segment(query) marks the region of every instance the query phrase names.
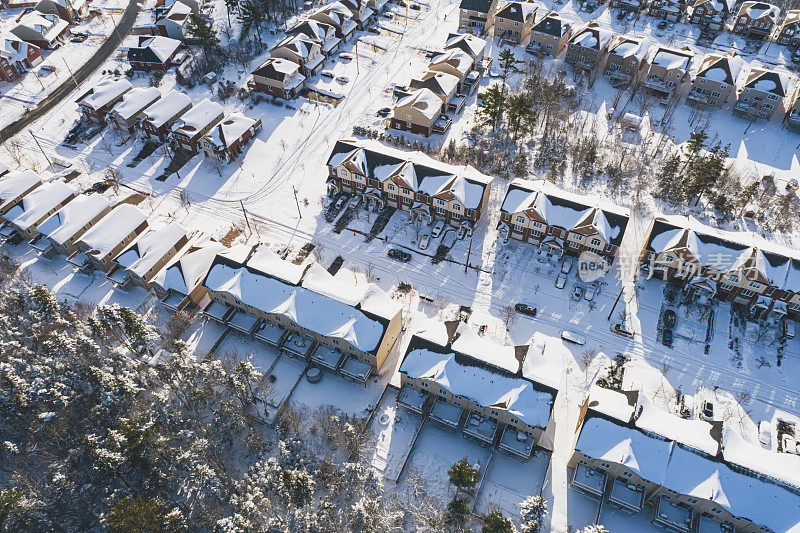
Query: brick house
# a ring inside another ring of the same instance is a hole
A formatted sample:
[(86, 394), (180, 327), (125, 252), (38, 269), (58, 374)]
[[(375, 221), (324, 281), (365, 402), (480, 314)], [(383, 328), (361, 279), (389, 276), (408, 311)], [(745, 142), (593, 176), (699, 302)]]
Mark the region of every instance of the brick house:
[(687, 8), (688, 22), (692, 24), (697, 24), (706, 27), (712, 31), (722, 31), (725, 27), (726, 22), (731, 15), (735, 0), (696, 0), (692, 5)]
[(776, 6), (764, 2), (754, 1), (746, 1), (741, 6), (732, 27), (732, 32), (748, 36), (746, 37), (764, 40), (770, 37), (778, 21), (781, 9)]
[(252, 78), (248, 82), (248, 87), (252, 90), (263, 92), (285, 99), (292, 99), (299, 95), (305, 86), (306, 77), (300, 71), (300, 65), (286, 59), (271, 57), (252, 72)]
[(244, 146), (248, 141), (256, 136), (262, 125), (260, 118), (254, 119), (245, 116), (239, 113), (233, 113), (222, 120), (200, 141), (199, 145), (205, 156), (228, 162), (232, 161), (241, 153)]
[(749, 71), (744, 85), (739, 94), (737, 103), (734, 110), (746, 116), (762, 118), (769, 120), (778, 114), (783, 112), (783, 102), (791, 90), (791, 78), (788, 72), (755, 67)]
[(164, 95), (156, 102), (149, 107), (145, 109), (139, 124), (139, 129), (148, 139), (158, 141), (163, 144), (168, 141), (172, 126), (185, 113), (192, 108), (191, 98), (185, 94), (173, 89), (168, 93)]
[(587, 70), (593, 70), (602, 67), (614, 34), (610, 31), (603, 28), (593, 21), (585, 25), (574, 33), (568, 41), (565, 62), (576, 68)]
[(123, 96), (133, 88), (131, 83), (127, 80), (122, 78), (116, 79), (107, 78), (99, 82), (80, 97), (77, 101), (82, 112), (85, 117), (95, 122), (104, 123), (107, 115), (113, 108), (116, 104), (122, 100)]
[(195, 152), (199, 151), (199, 144), (202, 138), (215, 126), (223, 119), (224, 113), (221, 105), (206, 98), (186, 112), (172, 125), (170, 138), (173, 143), (183, 149)]
[(17, 235), (26, 241), (31, 239), (37, 235), (36, 231), (40, 224), (47, 220), (60, 209), (71, 201), (76, 195), (76, 190), (62, 181), (52, 181), (37, 187), (27, 194), (23, 196), (0, 216), (4, 222), (9, 223), (0, 232), (11, 230)]
[(442, 115), (443, 104), (439, 96), (427, 88), (420, 88), (412, 91), (397, 101), (392, 110), (389, 127), (396, 130), (405, 131), (420, 135), (429, 136), (434, 133), (443, 133), (450, 124), (450, 119)]
[(90, 267), (107, 273), (117, 266), (113, 259), (122, 251), (142, 236), (149, 226), (147, 218), (143, 212), (131, 204), (120, 204), (106, 216), (87, 231), (77, 242), (77, 252), (67, 259), (74, 266), (81, 269)]
[(610, 47), (605, 66), (604, 74), (612, 79), (612, 82), (623, 82), (628, 83), (636, 79), (640, 71), (646, 64), (645, 60), (649, 47), (649, 43), (644, 39), (640, 37), (618, 36), (614, 40)]
[(736, 100), (736, 81), (744, 68), (745, 62), (735, 51), (726, 54), (716, 53), (707, 54), (699, 65), (696, 76), (692, 82), (692, 88), (686, 98), (691, 103), (721, 107), (732, 98)]
[(480, 35), (489, 31), (493, 24), (493, 19), (497, 6), (497, 0), (461, 0), (459, 7), (459, 29)]
[(34, 11), (24, 14), (16, 25), (11, 28), (10, 32), (21, 40), (33, 44), (42, 49), (52, 50), (57, 48), (63, 44), (70, 33), (69, 26), (69, 22), (60, 18), (54, 14), (46, 14)]
[(165, 71), (169, 69), (172, 65), (176, 63), (176, 57), (183, 46), (182, 42), (179, 40), (161, 36), (138, 36), (136, 45), (130, 46), (127, 53), (128, 62), (133, 70), (149, 72), (154, 70)]
[(504, 242), (511, 238), (538, 246), (540, 251), (549, 256), (578, 255), (586, 250), (602, 256), (612, 263), (618, 251), (629, 220), (628, 210), (596, 198), (587, 200), (585, 196), (564, 191), (547, 182), (515, 179), (510, 184), (502, 205), (498, 230)]
[(42, 181), (38, 174), (31, 170), (17, 172), (5, 172), (0, 180), (0, 218), (4, 215), (25, 196), (30, 193), (42, 184)]
[(532, 27), (535, 21), (536, 15), (540, 8), (545, 11), (544, 6), (538, 3), (513, 0), (498, 7), (497, 12), (494, 17), (494, 36), (513, 41), (524, 45), (528, 44)]
[(787, 45), (794, 48), (800, 47), (800, 9), (797, 9), (788, 11), (780, 27), (776, 40), (777, 44)]
[(647, 5), (647, 14), (655, 18), (662, 19), (674, 22), (677, 22), (681, 20), (687, 7), (684, 0), (650, 0)]
[(114, 106), (109, 114), (110, 120), (114, 127), (121, 131), (132, 133), (138, 124), (147, 108), (160, 99), (161, 95), (160, 91), (155, 87), (138, 87), (131, 90), (124, 95), (122, 100)]
[(664, 98), (670, 98), (675, 93), (680, 91), (683, 85), (689, 78), (689, 72), (694, 53), (687, 47), (680, 49), (659, 46), (654, 51), (648, 61), (649, 67), (643, 85), (650, 91)]
[(555, 13), (550, 13), (534, 24), (531, 30), (530, 41), (529, 47), (537, 49), (544, 55), (558, 56), (567, 44), (572, 32), (572, 23), (566, 19)]
[(4, 36), (0, 37), (0, 81), (13, 81), (21, 77), (25, 72), (41, 63), (43, 60), (39, 47), (33, 44), (25, 42), (9, 34)]
[(301, 34), (292, 36), (288, 36), (276, 45), (270, 52), (271, 57), (286, 59), (299, 65), (302, 74), (307, 77), (313, 76), (321, 70), (324, 60), (324, 56), (321, 52), (320, 45)]
[(332, 25), (312, 20), (304, 20), (285, 32), (288, 35), (293, 36), (298, 35), (302, 35), (320, 45), (321, 51), (325, 56), (329, 56), (338, 50), (342, 41), (336, 34), (336, 30)]
[(74, 2), (70, 0), (40, 0), (35, 7), (35, 11), (46, 14), (50, 14), (58, 16), (59, 18), (72, 24), (77, 23), (82, 17), (88, 13), (88, 4), (86, 0), (75, 0)]
[(69, 256), (77, 251), (77, 242), (79, 238), (110, 212), (114, 205), (100, 193), (80, 194), (67, 204), (37, 228), (42, 238), (32, 243), (32, 247), (44, 254), (54, 251), (62, 255)]
[(178, 223), (172, 223), (158, 229), (151, 229), (114, 257), (113, 261), (118, 267), (108, 273), (108, 278), (118, 285), (127, 286), (131, 283), (144, 288), (150, 291), (152, 278), (173, 258), (182, 254), (189, 245), (192, 235)]
[(444, 51), (453, 50), (461, 50), (472, 58), (475, 66), (483, 61), (486, 47), (486, 41), (471, 34), (463, 33), (450, 33), (448, 36), (444, 46)]
[(469, 166), (457, 167), (438, 162), (419, 152), (401, 151), (370, 140), (341, 140), (336, 143), (327, 163), (329, 172), (328, 181), (329, 195), (343, 191), (361, 195), (369, 208), (378, 209), (389, 206), (411, 212), (411, 217), (431, 224), (437, 218), (459, 228), (461, 236), (470, 235), (488, 201), (492, 179)]

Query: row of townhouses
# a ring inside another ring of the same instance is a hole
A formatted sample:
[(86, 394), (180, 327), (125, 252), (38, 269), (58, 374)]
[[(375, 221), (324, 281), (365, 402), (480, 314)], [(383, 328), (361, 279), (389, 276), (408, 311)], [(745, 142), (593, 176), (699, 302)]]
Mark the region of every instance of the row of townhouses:
[(78, 98), (79, 107), (86, 118), (99, 123), (111, 123), (119, 132), (138, 135), (145, 139), (163, 144), (171, 143), (175, 147), (191, 153), (203, 152), (207, 156), (231, 162), (240, 154), (245, 144), (255, 136), (261, 128), (261, 119), (252, 119), (240, 113), (225, 114), (221, 105), (206, 98), (195, 105), (186, 94), (173, 90), (163, 95), (157, 88), (134, 88), (127, 79), (104, 79)]
[(252, 90), (263, 92), (279, 98), (289, 99), (296, 98), (304, 88), (307, 79), (319, 73), (322, 69), (326, 58), (331, 56), (340, 48), (341, 44), (350, 40), (357, 28), (364, 28), (385, 6), (387, 0), (339, 0), (315, 9), (306, 15), (298, 22), (287, 29), (286, 35), (270, 52), (270, 57), (253, 71), (247, 86)]
[(412, 79), (406, 90), (396, 91), (397, 100), (393, 108), (389, 123), (390, 128), (428, 136), (434, 133), (443, 133), (448, 129), (452, 121), (447, 112), (459, 113), (462, 109), (467, 96), (476, 88), (480, 79), (479, 65), (483, 62), (486, 45), (484, 40), (469, 34), (452, 33), (447, 36), (443, 49), (433, 55), (425, 73)]

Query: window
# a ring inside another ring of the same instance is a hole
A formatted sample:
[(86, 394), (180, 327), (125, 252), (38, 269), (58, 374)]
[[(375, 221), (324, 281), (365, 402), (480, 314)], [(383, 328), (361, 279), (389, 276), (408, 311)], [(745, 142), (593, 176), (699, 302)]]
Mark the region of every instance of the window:
[(580, 244), (575, 242), (569, 242), (569, 246), (573, 248), (579, 248), (580, 246)]
[(412, 118), (413, 117), (409, 114), (407, 114), (406, 117), (406, 119), (410, 121)]
[(697, 503), (698, 500), (690, 497), (686, 499), (687, 502), (693, 504)]
[(387, 186), (387, 190), (390, 191), (394, 191), (396, 190), (394, 185), (390, 183)]
[(461, 207), (459, 204), (455, 203), (454, 203), (452, 207), (453, 210), (456, 211), (460, 211)]
[(604, 468), (610, 468), (610, 464), (603, 462), (601, 462), (601, 466)]
[(747, 297), (751, 297), (756, 294), (754, 291), (747, 289), (743, 289), (740, 294), (743, 296)]
[(726, 291), (732, 291), (734, 288), (735, 287), (731, 285), (726, 283), (720, 283), (719, 286), (722, 289)]
[(391, 200), (396, 200), (396, 194), (392, 193), (388, 193), (388, 198)]
[(338, 172), (340, 177), (344, 177), (343, 178), (348, 176), (348, 172), (346, 169), (342, 168), (340, 168)]
[(524, 223), (525, 221), (525, 217), (519, 215), (516, 217), (516, 221), (520, 223)]
[(738, 275), (734, 274), (730, 274), (728, 277), (729, 281), (730, 281), (733, 283), (738, 283), (739, 279)]
[(524, 227), (519, 225), (516, 225), (516, 223), (513, 227), (514, 232), (521, 233), (524, 231)]
[(717, 98), (721, 96), (721, 93), (714, 91), (712, 91), (711, 94), (712, 97)]
[(445, 210), (443, 208), (439, 207), (435, 207), (435, 209), (436, 213), (440, 215), (444, 215), (445, 214)]
[(541, 222), (537, 221), (533, 221), (532, 224), (532, 226), (536, 228), (540, 228), (542, 226)]
[(436, 203), (439, 205), (445, 205), (445, 201), (441, 199), (437, 198)]
[(600, 245), (601, 241), (598, 239), (596, 238), (591, 240), (591, 244), (592, 246), (596, 246)]
[(622, 475), (629, 478), (633, 476), (632, 475), (631, 473), (626, 471), (625, 473), (624, 471)]
[(749, 283), (749, 287), (756, 290), (760, 289), (762, 284), (759, 282), (754, 281), (750, 281)]
[(401, 190), (402, 194), (407, 195), (412, 195), (411, 191), (410, 190), (405, 188), (401, 188)]

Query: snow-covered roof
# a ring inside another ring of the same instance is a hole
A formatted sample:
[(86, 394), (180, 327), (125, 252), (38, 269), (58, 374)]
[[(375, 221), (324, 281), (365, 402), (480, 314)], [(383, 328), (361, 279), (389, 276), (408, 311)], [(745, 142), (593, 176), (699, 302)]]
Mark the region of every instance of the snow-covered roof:
[(401, 302), (392, 298), (389, 294), (375, 284), (370, 283), (360, 302), (359, 306), (362, 311), (390, 320), (396, 316), (401, 311), (403, 306)]
[(270, 57), (261, 65), (253, 71), (253, 74), (270, 79), (274, 79), (278, 81), (284, 82), (294, 76), (300, 76), (302, 80), (306, 78), (299, 72), (300, 67), (297, 63), (281, 58)]
[(293, 285), (299, 284), (306, 269), (305, 265), (298, 265), (283, 259), (266, 244), (260, 244), (253, 249), (252, 253), (247, 261), (247, 265), (252, 269), (286, 282)]
[(51, 42), (69, 27), (69, 22), (61, 19), (57, 15), (51, 14), (47, 14), (36, 11), (32, 11), (23, 15), (15, 27), (9, 30), (16, 35), (16, 30), (21, 27), (26, 28), (40, 34), (46, 40)]
[(31, 48), (39, 49), (34, 45), (23, 41), (11, 35), (2, 35), (0, 38), (0, 57), (6, 58), (10, 62), (23, 61), (27, 59), (30, 47)]
[(31, 188), (41, 183), (41, 179), (32, 169), (18, 172), (12, 172), (0, 178), (0, 208), (6, 207), (9, 202), (14, 202), (23, 194)]
[(428, 71), (419, 78), (415, 78), (411, 80), (411, 87), (417, 89), (426, 88), (439, 95), (441, 99), (445, 100), (454, 94), (460, 81), (458, 77), (449, 73)]
[(433, 381), (457, 396), (467, 398), (484, 407), (500, 410), (505, 410), (531, 427), (546, 428), (549, 418), (553, 399), (551, 395), (534, 389), (532, 383), (523, 379), (510, 377), (476, 366), (463, 365), (457, 362), (455, 353), (440, 353), (425, 349), (418, 349), (408, 352), (399, 370), (411, 378)]
[(780, 70), (769, 70), (761, 68), (752, 68), (747, 77), (745, 84), (745, 89), (752, 89), (763, 92), (767, 92), (775, 94), (781, 97), (785, 97), (788, 93), (791, 79), (791, 75), (786, 71)]
[(525, 22), (529, 17), (533, 17), (541, 5), (536, 2), (522, 2), (515, 0), (511, 0), (498, 4), (497, 11), (495, 17), (510, 20), (517, 22)]
[(181, 240), (188, 237), (188, 231), (176, 222), (158, 229), (149, 231), (115, 258), (115, 262), (138, 276), (143, 277), (157, 263), (174, 247), (178, 246)]
[(627, 395), (618, 391), (602, 387), (595, 384), (591, 386), (589, 394), (589, 408), (595, 411), (616, 419), (623, 423), (628, 423), (631, 419), (635, 410), (635, 406), (630, 403)]
[(473, 59), (480, 55), (484, 52), (486, 45), (486, 41), (485, 40), (471, 34), (463, 33), (450, 33), (445, 43), (444, 49), (446, 50), (458, 48), (469, 54)]
[(561, 338), (545, 334), (537, 330), (529, 342), (529, 346), (522, 365), (522, 377), (547, 386), (553, 389), (559, 389), (562, 385), (562, 378), (566, 362), (574, 361), (574, 357)]
[(636, 37), (620, 36), (614, 45), (613, 44), (609, 52), (622, 57), (635, 57), (641, 61), (646, 55), (649, 46), (649, 42), (642, 38)]
[(232, 113), (226, 117), (211, 130), (206, 136), (215, 147), (223, 147), (223, 143), (220, 134), (220, 128), (225, 141), (225, 148), (229, 147), (235, 142), (242, 138), (249, 129), (257, 126), (260, 119), (256, 120), (248, 117), (240, 113)]
[(668, 70), (676, 70), (687, 71), (690, 63), (693, 57), (693, 52), (686, 50), (682, 50), (665, 47), (659, 47), (655, 52), (651, 60), (651, 65), (663, 67)]
[(713, 426), (708, 422), (698, 419), (687, 419), (674, 415), (656, 407), (646, 395), (640, 393), (637, 410), (638, 416), (635, 420), (635, 425), (644, 430), (678, 442), (713, 456), (719, 451), (720, 444), (711, 434)]
[(323, 267), (318, 262), (311, 265), (303, 278), (302, 286), (318, 293), (337, 300), (351, 306), (355, 306), (360, 303), (369, 287), (369, 284), (356, 285), (342, 280), (332, 275)]
[(114, 209), (79, 239), (88, 249), (88, 253), (101, 257), (105, 256), (110, 252), (126, 237), (142, 224), (148, 222), (145, 214), (135, 206), (128, 204), (121, 204)]
[(191, 98), (185, 94), (175, 90), (172, 90), (161, 97), (162, 98), (145, 110), (144, 118), (150, 122), (155, 128), (159, 128), (174, 117), (184, 109), (191, 104)]
[(271, 51), (271, 53), (280, 48), (286, 48), (302, 59), (307, 60), (313, 53), (315, 49), (319, 47), (319, 45), (303, 34), (299, 34), (295, 35), (289, 35), (275, 46)]
[(571, 24), (566, 19), (555, 13), (551, 13), (547, 15), (533, 26), (532, 31), (546, 34), (560, 38), (564, 36), (571, 29)]
[(207, 240), (193, 244), (184, 254), (175, 257), (162, 269), (154, 276), (151, 282), (166, 290), (172, 290), (184, 295), (189, 295), (203, 281), (215, 259), (219, 255), (224, 255), (231, 253), (236, 257), (237, 252), (243, 252), (245, 258), (250, 248), (243, 245), (238, 245), (228, 249), (217, 241)]
[(124, 94), (123, 99), (114, 106), (111, 112), (118, 116), (123, 120), (128, 120), (156, 101), (161, 97), (160, 91), (155, 87), (136, 87)]
[(36, 230), (58, 245), (62, 245), (77, 234), (86, 225), (112, 205), (110, 201), (99, 193), (78, 195), (55, 214), (40, 225)]
[(775, 22), (780, 13), (780, 9), (776, 6), (764, 2), (753, 1), (749, 2), (744, 2), (739, 11), (739, 15), (746, 14), (750, 19), (754, 20), (764, 18), (768, 18)]
[(132, 84), (124, 78), (114, 79), (107, 78), (94, 85), (90, 91), (84, 98), (80, 100), (80, 104), (89, 107), (94, 110), (100, 109), (133, 88)]
[(581, 47), (596, 50), (601, 50), (607, 46), (609, 42), (614, 36), (613, 32), (604, 28), (593, 22), (590, 22), (570, 38), (570, 43)]
[(440, 113), (442, 104), (441, 100), (434, 92), (427, 88), (423, 88), (412, 91), (409, 95), (398, 100), (395, 106), (395, 116), (402, 117), (398, 115), (405, 115), (405, 111), (397, 111), (407, 107), (411, 107), (427, 118), (432, 121)]
[(191, 7), (179, 1), (175, 1), (175, 2), (169, 9), (164, 18), (176, 22), (181, 22), (187, 18), (193, 11)]
[(181, 117), (172, 127), (172, 132), (184, 134), (191, 138), (198, 134), (202, 130), (214, 123), (223, 112), (223, 108), (219, 103), (213, 102), (209, 99), (205, 98), (181, 116)]
[(484, 337), (480, 337), (468, 324), (461, 322), (456, 332), (456, 337), (451, 346), (453, 351), (466, 355), (472, 358), (513, 374), (517, 373), (520, 367), (520, 363), (516, 357), (516, 347), (509, 345), (500, 345)]
[(5, 214), (6, 219), (22, 230), (26, 230), (41, 221), (44, 216), (75, 194), (75, 190), (67, 184), (61, 181), (55, 181), (48, 183), (44, 183), (22, 198), (20, 203)]
[(429, 68), (435, 70), (440, 66), (446, 64), (451, 66), (462, 74), (469, 72), (472, 68), (473, 64), (473, 59), (469, 54), (458, 48), (452, 48), (434, 56), (431, 60)]
[(728, 54), (724, 54), (711, 53), (705, 56), (698, 69), (697, 77), (701, 78), (704, 77), (711, 80), (730, 85), (734, 85), (736, 80), (744, 68), (746, 62), (737, 54), (733, 52)]
[(285, 316), (300, 326), (324, 336), (343, 339), (364, 352), (370, 352), (377, 348), (384, 332), (384, 324), (367, 316), (362, 312), (354, 307), (302, 287), (287, 284), (277, 279), (265, 275), (246, 266), (230, 262), (217, 261), (210, 270), (203, 284), (212, 291), (230, 294), (242, 302), (264, 312)]
[(755, 472), (795, 487), (800, 489), (800, 456), (789, 453), (779, 453), (772, 449), (767, 449), (758, 443), (748, 443), (738, 431), (726, 422), (723, 433), (723, 456), (726, 461), (743, 467)]
[(163, 36), (154, 36), (152, 37), (140, 38), (137, 48), (144, 49), (149, 49), (162, 63), (166, 63), (183, 43), (179, 40)]

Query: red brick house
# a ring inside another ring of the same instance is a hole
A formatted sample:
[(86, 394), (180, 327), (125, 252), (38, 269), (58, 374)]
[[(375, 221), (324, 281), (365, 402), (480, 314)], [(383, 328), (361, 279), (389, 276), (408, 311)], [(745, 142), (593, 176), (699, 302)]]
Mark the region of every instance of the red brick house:
[(80, 97), (77, 101), (81, 110), (85, 117), (96, 122), (104, 122), (107, 115), (118, 102), (120, 102), (125, 94), (132, 89), (132, 85), (127, 79), (104, 79)]
[(168, 70), (176, 61), (176, 57), (182, 47), (182, 42), (178, 40), (167, 37), (159, 36), (139, 36), (137, 44), (128, 48), (128, 62), (133, 70), (142, 71), (151, 71), (155, 70), (164, 71)]
[(42, 56), (39, 47), (33, 44), (27, 43), (10, 35), (0, 37), (0, 81), (13, 81), (23, 75), (26, 71), (42, 62)]
[(199, 143), (206, 134), (223, 119), (224, 113), (221, 105), (206, 98), (184, 114), (173, 124), (172, 129), (171, 138), (172, 142), (181, 148), (195, 152), (198, 151)]
[(241, 152), (244, 145), (257, 134), (261, 127), (261, 119), (253, 119), (238, 113), (232, 113), (219, 123), (200, 141), (199, 146), (207, 157), (212, 157), (229, 162), (235, 159)]
[(780, 12), (778, 7), (764, 2), (748, 1), (741, 5), (732, 29), (733, 33), (743, 34), (750, 38), (763, 39), (768, 39), (771, 35), (777, 23)]
[(190, 97), (185, 94), (175, 90), (173, 90), (164, 95), (155, 103), (146, 109), (139, 123), (139, 129), (147, 138), (165, 143), (168, 141), (172, 126), (178, 119), (192, 107), (192, 103)]

